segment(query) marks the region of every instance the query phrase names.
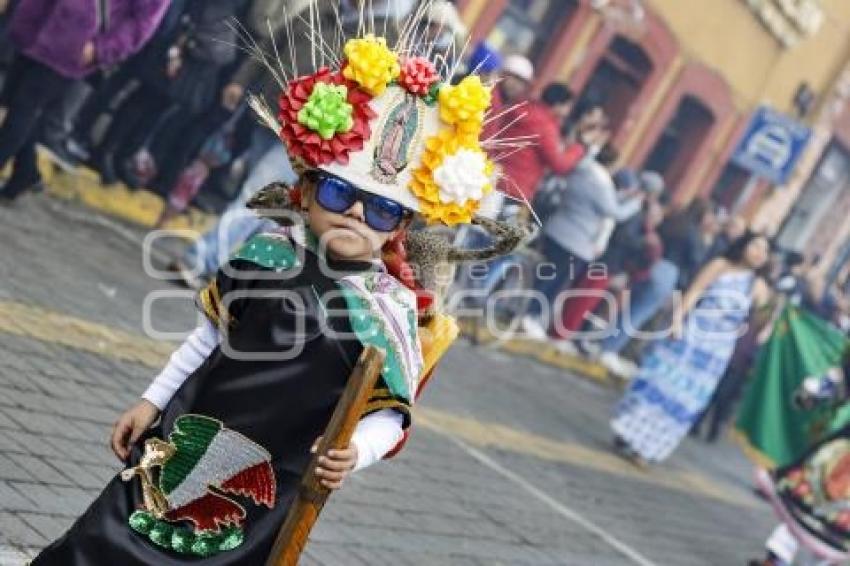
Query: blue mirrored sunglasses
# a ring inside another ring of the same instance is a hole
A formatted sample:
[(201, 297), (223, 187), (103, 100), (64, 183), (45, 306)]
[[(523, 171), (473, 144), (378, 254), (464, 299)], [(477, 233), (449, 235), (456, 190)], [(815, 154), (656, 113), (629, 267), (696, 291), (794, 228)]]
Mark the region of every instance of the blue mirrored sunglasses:
[(317, 183), (316, 200), (321, 207), (333, 213), (342, 213), (348, 210), (358, 201), (363, 204), (365, 223), (372, 229), (382, 232), (390, 232), (396, 229), (405, 217), (412, 213), (399, 203), (391, 199), (367, 192), (340, 178), (324, 173), (316, 174)]

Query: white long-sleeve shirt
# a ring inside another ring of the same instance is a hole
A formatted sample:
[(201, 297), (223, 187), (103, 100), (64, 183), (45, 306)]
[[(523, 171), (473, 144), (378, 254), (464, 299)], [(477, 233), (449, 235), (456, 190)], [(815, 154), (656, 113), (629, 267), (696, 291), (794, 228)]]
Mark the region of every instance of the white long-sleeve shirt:
[[(194, 330), (171, 356), (168, 363), (141, 396), (162, 410), (171, 399), (177, 390), (194, 371), (202, 364), (221, 341), (221, 336), (217, 327), (206, 319), (199, 327)], [(396, 445), (403, 435), (403, 416), (393, 409), (384, 409), (361, 418), (351, 439), (357, 448), (358, 458), (354, 470), (362, 469), (381, 459)]]

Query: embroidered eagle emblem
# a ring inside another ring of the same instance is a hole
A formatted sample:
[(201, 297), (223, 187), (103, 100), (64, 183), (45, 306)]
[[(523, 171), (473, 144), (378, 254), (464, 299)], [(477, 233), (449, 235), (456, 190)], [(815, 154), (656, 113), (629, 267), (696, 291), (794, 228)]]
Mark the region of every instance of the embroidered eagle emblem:
[[(257, 505), (273, 506), (275, 502), (275, 475), (270, 463), (272, 457), (264, 448), (237, 432), (227, 428), (217, 419), (188, 413), (177, 418), (168, 442), (155, 438), (146, 441), (144, 453), (138, 465), (123, 471), (121, 477), (125, 482), (140, 477), (145, 509), (137, 510), (130, 518), (130, 527), (146, 535), (156, 544), (183, 553), (207, 556), (238, 546), (243, 540), (242, 523), (246, 515), (245, 509), (232, 496), (248, 497)], [(154, 468), (159, 468), (158, 479), (154, 479)], [(190, 522), (190, 528), (178, 522)]]

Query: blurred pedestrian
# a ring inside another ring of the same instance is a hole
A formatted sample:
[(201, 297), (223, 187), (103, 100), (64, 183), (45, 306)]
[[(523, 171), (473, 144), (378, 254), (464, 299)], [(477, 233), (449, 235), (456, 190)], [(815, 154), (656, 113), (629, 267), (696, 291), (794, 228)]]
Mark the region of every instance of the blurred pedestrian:
[(696, 198), (684, 208), (670, 215), (658, 229), (664, 243), (665, 258), (677, 266), (679, 273), (679, 289), (687, 288), (691, 280), (705, 262), (716, 231), (716, 216), (709, 201), (701, 198)]
[(758, 350), (768, 337), (775, 307), (775, 302), (771, 301), (761, 307), (753, 310), (745, 333), (739, 338), (727, 368), (708, 405), (691, 430), (691, 436), (700, 437), (704, 422), (708, 427), (704, 437), (707, 442), (714, 443), (718, 441), (725, 426), (734, 416), (736, 406), (742, 395), (744, 387), (752, 372)]
[[(790, 461), (777, 466), (772, 470), (760, 469), (756, 475), (759, 488), (767, 497), (781, 522), (766, 542), (767, 555), (762, 561), (754, 560), (750, 564), (759, 566), (830, 565), (847, 564), (850, 559), (850, 452), (850, 427), (846, 421), (840, 425), (834, 422), (830, 433)], [(797, 412), (822, 414), (825, 410), (839, 415), (847, 407), (850, 396), (850, 350), (845, 349), (839, 362), (821, 373), (808, 376), (793, 393)]]
[(9, 22), (10, 37), (18, 52), (8, 74), (1, 97), (8, 109), (6, 118), (0, 130), (0, 169), (10, 160), (14, 159), (13, 173), (0, 192), (0, 198), (9, 201), (41, 181), (36, 162), (35, 145), (44, 109), (59, 99), (74, 82), (102, 68), (114, 65), (140, 49), (155, 31), (168, 5), (168, 0), (91, 1), (87, 0), (22, 0), (17, 5)]
[[(484, 126), (484, 139), (488, 139), (498, 134), (503, 134), (505, 130), (511, 123), (520, 119), (524, 111), (522, 107), (524, 102), (527, 98), (534, 76), (534, 67), (530, 60), (520, 55), (513, 54), (505, 57), (491, 93), (491, 105), (488, 119)], [(510, 111), (513, 106), (521, 106), (514, 111)]]
[(652, 344), (627, 392), (616, 408), (616, 414), (611, 422), (617, 450), (638, 464), (663, 461), (674, 451), (708, 403), (730, 360), (742, 326), (748, 318), (751, 304), (764, 304), (768, 295), (767, 287), (755, 273), (769, 260), (769, 243), (762, 235), (747, 233), (734, 243), (723, 257), (712, 261), (702, 269), (678, 306), (674, 321), (673, 335)]
[[(88, 79), (94, 89), (75, 118), (73, 132), (62, 151), (78, 161), (91, 163), (95, 168), (102, 167), (101, 154), (105, 152), (103, 147), (112, 124), (119, 115), (125, 102), (148, 80), (158, 80), (165, 65), (168, 50), (172, 45), (181, 26), (186, 6), (186, 0), (170, 0), (169, 6), (153, 36), (138, 53), (128, 59), (116, 68)], [(135, 124), (133, 115), (121, 113), (121, 122), (132, 122), (129, 131), (145, 130)], [(160, 96), (149, 96), (151, 112), (155, 113)], [(101, 125), (105, 120), (106, 128)]]
[[(499, 162), (503, 172), (504, 185), (503, 189), (509, 196), (531, 202), (538, 187), (546, 173), (563, 176), (573, 170), (587, 153), (587, 144), (593, 143), (598, 133), (588, 132), (582, 143), (572, 143), (565, 147), (560, 133), (563, 120), (568, 116), (572, 108), (573, 94), (567, 85), (560, 83), (551, 83), (544, 88), (539, 100), (527, 99), (513, 122), (509, 122), (496, 137), (511, 140), (526, 140), (532, 143), (506, 153)], [(502, 73), (509, 75), (510, 89), (519, 88), (527, 89), (531, 80), (529, 65), (524, 67), (515, 58), (507, 57)], [(511, 76), (515, 72), (524, 72), (524, 77)], [(522, 96), (527, 96), (527, 90), (523, 90)]]
[[(269, 130), (254, 121), (247, 110), (246, 93), (253, 90), (262, 100), (273, 100), (279, 88), (277, 81), (267, 73), (258, 53), (247, 53), (234, 69), (229, 69), (220, 97), (220, 109), (207, 118), (208, 124), (216, 127), (203, 142), (197, 155), (180, 173), (168, 192), (166, 206), (155, 226), (162, 226), (171, 218), (183, 212), (199, 192), (215, 168), (229, 166), (226, 191), (230, 201), (229, 210), (235, 200), (242, 204), (253, 195), (240, 195), (240, 189), (248, 178), (255, 184), (258, 179), (253, 170), (264, 160), (262, 171), (269, 169), (268, 160), (263, 158), (271, 148), (278, 147), (278, 138)], [(257, 0), (249, 5), (241, 41), (258, 45), (264, 56), (275, 51), (281, 45), (290, 41), (287, 30), (291, 30), (293, 46), (296, 53), (310, 49), (311, 33), (307, 19), (299, 19), (310, 5), (302, 0)], [(279, 181), (294, 182), (294, 174), (288, 159), (284, 153), (276, 151), (275, 167), (280, 171)], [(318, 3), (317, 18), (324, 20), (324, 24), (334, 24), (331, 2)], [(316, 25), (323, 30), (322, 42), (329, 44), (337, 30), (335, 25)], [(297, 61), (292, 61), (293, 72), (299, 76)], [(216, 124), (226, 113), (230, 115), (220, 124)], [(267, 179), (255, 190), (275, 179)], [(265, 179), (269, 175), (263, 174), (259, 179)]]
[(220, 128), (206, 139), (203, 143), (198, 154), (192, 162), (182, 170), (174, 185), (168, 193), (162, 213), (156, 222), (153, 228), (160, 228), (173, 218), (186, 211), (212, 172), (216, 169), (224, 166), (232, 161), (236, 144), (237, 134), (236, 130), (247, 109), (247, 105), (240, 104)]
[[(561, 338), (567, 338), (581, 330), (587, 319), (603, 301), (603, 297), (611, 282), (626, 273), (626, 264), (633, 268), (644, 254), (651, 254), (654, 258), (660, 251), (661, 247), (655, 232), (658, 207), (655, 191), (663, 190), (663, 180), (660, 187), (641, 183), (641, 179), (631, 169), (622, 169), (613, 176), (619, 199), (627, 198), (643, 190), (646, 196), (641, 210), (617, 223), (612, 219), (607, 219), (604, 229), (606, 233), (600, 234), (595, 243), (598, 256), (594, 261), (598, 269), (589, 270), (572, 288), (576, 292), (580, 290), (587, 292), (568, 298), (563, 305), (561, 323), (555, 323), (553, 333)], [(565, 342), (560, 347), (571, 353), (576, 351)], [(606, 238), (610, 226), (614, 227), (610, 238)]]
[(84, 106), (93, 89), (92, 85), (86, 81), (75, 81), (62, 97), (46, 108), (43, 120), (43, 130), (39, 136), (40, 146), (51, 160), (55, 164), (66, 171), (73, 171), (78, 163), (78, 157), (68, 149), (68, 139), (74, 131), (76, 117)]
[(609, 334), (599, 344), (588, 341), (582, 341), (582, 349), (593, 358), (599, 356), (600, 362), (618, 376), (629, 372), (620, 370), (622, 366), (612, 368), (619, 360), (618, 354), (630, 337), (628, 329), (639, 329), (654, 313), (674, 290), (676, 276), (669, 277), (669, 270), (658, 265), (663, 259), (663, 245), (657, 230), (663, 218), (663, 208), (661, 200), (665, 187), (663, 178), (655, 171), (645, 171), (635, 178), (639, 186), (646, 196), (642, 211), (616, 228), (608, 252), (600, 259), (607, 267), (609, 278), (620, 285), (610, 289), (615, 293), (622, 291), (615, 307), (616, 311), (609, 314), (613, 327), (608, 330)]
[(719, 222), (719, 232), (712, 243), (707, 252), (707, 260), (723, 255), (730, 245), (748, 230), (748, 222), (743, 216), (737, 215), (730, 215)]
[[(637, 368), (634, 363), (621, 356), (622, 352), (638, 331), (642, 329), (662, 311), (676, 290), (678, 278), (678, 268), (671, 262), (662, 258), (651, 266), (645, 279), (631, 282), (628, 290), (627, 299), (621, 303), (617, 315), (614, 319), (615, 326), (599, 344), (598, 361), (610, 372), (623, 379), (630, 379), (636, 372)], [(595, 354), (594, 350), (587, 348), (585, 349)]]
[(207, 137), (228, 118), (230, 110), (221, 105), (217, 95), (220, 90), (221, 74), (237, 57), (237, 34), (231, 22), (247, 5), (247, 0), (186, 0), (178, 25), (151, 56), (152, 64), (143, 69), (140, 87), (121, 105), (101, 147), (96, 166), (105, 185), (122, 179), (135, 188), (154, 184), (162, 194), (172, 188), (182, 169)]
[[(9, 66), (13, 58), (14, 51), (14, 47), (9, 37), (8, 30), (8, 23), (10, 14), (14, 9), (14, 5), (17, 0), (0, 0), (0, 90), (4, 82)], [(2, 116), (2, 108), (0, 108), (0, 116)]]
[(532, 301), (528, 313), (522, 320), (522, 329), (528, 337), (545, 341), (550, 321), (548, 317), (541, 321), (545, 307), (547, 316), (559, 293), (585, 274), (590, 263), (599, 256), (598, 239), (607, 218), (621, 221), (637, 213), (640, 209), (643, 196), (637, 192), (620, 201), (609, 170), (618, 157), (614, 150), (600, 152), (598, 159), (588, 156), (581, 161), (572, 173), (564, 176), (554, 176), (547, 182), (562, 184), (560, 189), (548, 189), (564, 193), (561, 203), (543, 227), (542, 248), (546, 264), (538, 268), (534, 288), (545, 299), (545, 305), (538, 300)]

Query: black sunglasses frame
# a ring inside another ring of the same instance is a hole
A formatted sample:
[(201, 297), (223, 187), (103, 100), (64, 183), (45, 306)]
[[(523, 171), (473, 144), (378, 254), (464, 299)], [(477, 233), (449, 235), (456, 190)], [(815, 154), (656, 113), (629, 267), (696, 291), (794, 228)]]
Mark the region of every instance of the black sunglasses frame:
[[(311, 170), (305, 173), (305, 176), (316, 184), (316, 202), (321, 206), (330, 212), (338, 214), (345, 211), (338, 211), (330, 209), (323, 205), (318, 198), (318, 192), (322, 181), (329, 180), (337, 182), (348, 186), (354, 189), (354, 199), (349, 207), (356, 202), (360, 202), (364, 205), (364, 222), (372, 229), (381, 232), (391, 232), (396, 229), (401, 225), (403, 221), (413, 216), (413, 211), (403, 205), (392, 199), (366, 191), (350, 182), (335, 175), (322, 171)], [(369, 216), (365, 212), (368, 207), (368, 201), (371, 199), (381, 199), (395, 203), (401, 208), (402, 212), (397, 223), (391, 229), (384, 229), (373, 226), (368, 222)]]

